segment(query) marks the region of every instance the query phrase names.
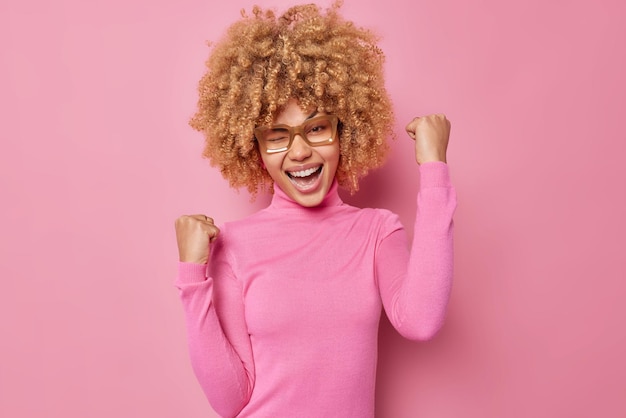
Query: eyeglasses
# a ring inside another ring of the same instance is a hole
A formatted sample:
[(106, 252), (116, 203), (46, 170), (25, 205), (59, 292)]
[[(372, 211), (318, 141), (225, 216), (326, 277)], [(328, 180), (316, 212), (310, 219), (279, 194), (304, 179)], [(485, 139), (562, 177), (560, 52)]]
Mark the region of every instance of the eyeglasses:
[(335, 140), (338, 122), (337, 116), (331, 115), (320, 115), (307, 120), (302, 124), (298, 126), (290, 126), (282, 124), (254, 128), (255, 137), (261, 148), (268, 154), (284, 152), (291, 148), (295, 135), (300, 135), (308, 145), (313, 147), (327, 145), (333, 143)]

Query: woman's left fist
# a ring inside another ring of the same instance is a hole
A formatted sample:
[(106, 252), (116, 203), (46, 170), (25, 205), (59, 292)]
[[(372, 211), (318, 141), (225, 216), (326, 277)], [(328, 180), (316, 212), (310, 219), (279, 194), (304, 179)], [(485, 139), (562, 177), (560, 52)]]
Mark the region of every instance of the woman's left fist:
[(451, 126), (449, 121), (444, 114), (434, 114), (415, 118), (406, 126), (406, 131), (411, 138), (415, 140), (415, 153), (417, 164), (436, 161), (446, 162), (446, 154)]

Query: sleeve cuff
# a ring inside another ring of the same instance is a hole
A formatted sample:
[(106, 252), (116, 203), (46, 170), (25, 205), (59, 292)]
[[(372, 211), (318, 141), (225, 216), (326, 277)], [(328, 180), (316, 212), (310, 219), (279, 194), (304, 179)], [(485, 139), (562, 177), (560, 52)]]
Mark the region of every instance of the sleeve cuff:
[(451, 184), (448, 166), (445, 162), (428, 162), (420, 165), (420, 188), (422, 189), (426, 188), (447, 187), (451, 187)]
[(201, 282), (206, 280), (207, 265), (203, 264), (184, 262), (179, 262), (178, 267), (178, 275), (177, 282), (181, 284), (191, 284)]

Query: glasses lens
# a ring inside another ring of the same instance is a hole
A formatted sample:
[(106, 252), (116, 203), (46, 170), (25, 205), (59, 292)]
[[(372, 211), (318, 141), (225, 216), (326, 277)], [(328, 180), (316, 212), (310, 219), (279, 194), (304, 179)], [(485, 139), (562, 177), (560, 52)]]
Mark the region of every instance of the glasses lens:
[(287, 147), (289, 143), (289, 133), (288, 129), (284, 128), (269, 128), (263, 132), (263, 140), (267, 149), (273, 150)]
[(326, 117), (318, 117), (304, 124), (303, 129), (307, 139), (312, 143), (326, 142), (333, 137), (333, 128), (332, 123), (330, 119)]

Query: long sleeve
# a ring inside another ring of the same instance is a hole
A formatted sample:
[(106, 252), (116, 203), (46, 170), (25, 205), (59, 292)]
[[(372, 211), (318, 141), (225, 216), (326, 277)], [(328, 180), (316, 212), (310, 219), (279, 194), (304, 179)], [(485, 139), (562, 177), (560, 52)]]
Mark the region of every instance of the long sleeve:
[(189, 263), (180, 263), (178, 277), (176, 282), (184, 309), (192, 367), (203, 390), (214, 410), (224, 417), (234, 417), (249, 401), (254, 385), (254, 366), (249, 338), (245, 322), (241, 285), (235, 278), (222, 242), (219, 238), (213, 246), (209, 263), (209, 277), (204, 277), (208, 266)]
[(454, 189), (450, 183), (448, 169), (446, 163), (425, 163), (420, 168), (421, 181), (417, 201), (417, 209), (413, 241), (409, 252), (406, 245), (406, 233), (403, 228), (396, 228), (384, 238), (377, 249), (376, 260), (376, 274), (384, 307), (391, 322), (400, 334), (412, 340), (425, 340), (431, 338), (442, 326), (451, 289), (453, 272), (453, 223), (452, 218), (456, 205), (456, 197)]
[(212, 247), (207, 274), (205, 266), (183, 264), (177, 281), (185, 311), (191, 359), (197, 378), (213, 408), (222, 416), (243, 418), (270, 417), (374, 417), (378, 329), (382, 303), (392, 322), (402, 335), (414, 339), (427, 339), (438, 329), (443, 320), (452, 277), (452, 215), (456, 202), (445, 164), (430, 163), (420, 166), (421, 178), (414, 242), (409, 253), (405, 232), (396, 215), (384, 209), (358, 208), (342, 203), (335, 183), (322, 204), (312, 208), (300, 206), (277, 187), (270, 206), (248, 217), (222, 225), (220, 235)]

